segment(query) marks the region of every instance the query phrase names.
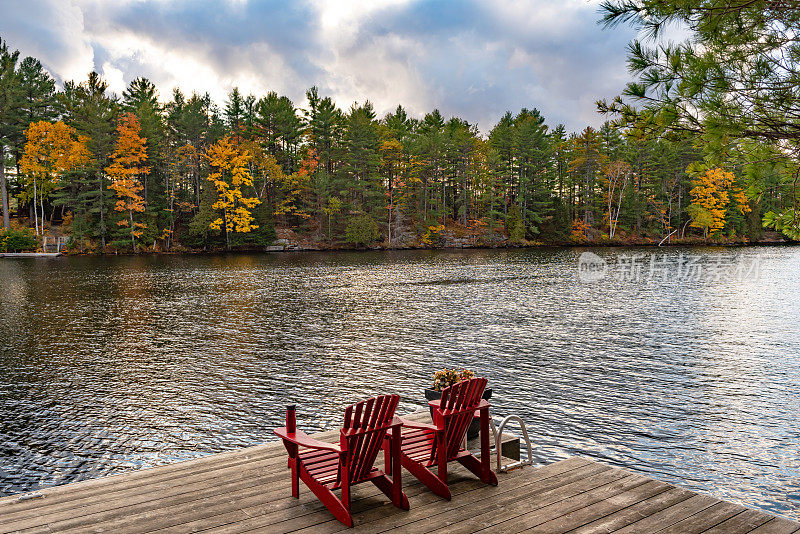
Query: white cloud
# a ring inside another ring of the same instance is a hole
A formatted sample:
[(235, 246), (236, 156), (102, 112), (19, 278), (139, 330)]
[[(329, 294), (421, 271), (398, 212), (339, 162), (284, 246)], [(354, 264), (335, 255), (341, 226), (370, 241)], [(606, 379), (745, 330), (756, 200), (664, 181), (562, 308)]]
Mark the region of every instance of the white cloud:
[(107, 82), (109, 90), (117, 94), (122, 94), (127, 85), (124, 79), (124, 75), (123, 71), (115, 67), (109, 62), (105, 62), (100, 73), (103, 79)]
[(0, 36), (9, 41), (10, 47), (21, 51), (22, 56), (34, 56), (41, 60), (44, 66), (59, 80), (82, 79), (91, 71), (94, 65), (94, 54), (90, 37), (84, 32), (83, 13), (79, 5), (69, 0), (28, 0), (21, 2), (10, 0), (2, 0), (0, 4)]

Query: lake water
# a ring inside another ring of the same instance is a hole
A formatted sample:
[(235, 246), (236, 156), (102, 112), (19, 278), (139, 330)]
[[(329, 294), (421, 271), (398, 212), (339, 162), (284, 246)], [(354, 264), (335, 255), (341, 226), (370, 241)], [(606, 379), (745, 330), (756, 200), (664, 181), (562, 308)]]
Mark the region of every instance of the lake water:
[(297, 401), (299, 426), (310, 432), (340, 425), (344, 405), (383, 392), (402, 395), (400, 413), (420, 409), (434, 369), (467, 366), (490, 379), (494, 415), (521, 414), (535, 443), (536, 462), (545, 463), (579, 454), (636, 470), (665, 481), (797, 519), (800, 510), (800, 247), (756, 247), (733, 249), (583, 249), (301, 253), (271, 255), (75, 258), (0, 261), (0, 495), (162, 464), (273, 440), (271, 429), (282, 424), (286, 402)]

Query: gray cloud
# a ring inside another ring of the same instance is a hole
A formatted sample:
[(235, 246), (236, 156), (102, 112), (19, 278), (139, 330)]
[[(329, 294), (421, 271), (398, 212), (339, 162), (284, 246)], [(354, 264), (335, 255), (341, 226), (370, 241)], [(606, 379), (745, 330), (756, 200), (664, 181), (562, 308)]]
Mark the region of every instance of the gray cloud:
[(91, 44), (84, 35), (82, 10), (72, 3), (47, 0), (28, 0), (21, 2), (10, 0), (0, 0), (0, 36), (7, 40), (11, 49), (19, 49), (23, 56), (34, 56), (41, 60), (58, 81), (69, 79), (78, 73), (88, 73), (93, 66), (93, 52)]
[(401, 104), (417, 117), (437, 107), (446, 115), (459, 115), (486, 131), (507, 110), (537, 107), (552, 125), (564, 122), (571, 131), (603, 122), (594, 110), (595, 99), (616, 95), (626, 82), (625, 45), (633, 36), (632, 30), (619, 29), (603, 31), (597, 24), (596, 5), (576, 0), (555, 3), (547, 0), (482, 2), (375, 0), (356, 7), (345, 1), (262, 2), (197, 0), (125, 2), (34, 0), (22, 3), (0, 0), (0, 34), (25, 55), (37, 55), (58, 79), (83, 78), (91, 67), (105, 75), (116, 92), (139, 74), (155, 81), (165, 99), (174, 87), (211, 93), (220, 103), (233, 86), (258, 94), (273, 89), (302, 104), (305, 89), (315, 84), (345, 109), (354, 101), (371, 100), (382, 114)]

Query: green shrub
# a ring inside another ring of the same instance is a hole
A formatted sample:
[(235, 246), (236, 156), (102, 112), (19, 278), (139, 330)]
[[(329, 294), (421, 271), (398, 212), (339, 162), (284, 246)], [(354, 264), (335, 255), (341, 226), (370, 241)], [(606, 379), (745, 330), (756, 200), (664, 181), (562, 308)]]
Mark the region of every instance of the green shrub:
[(380, 235), (377, 223), (372, 217), (366, 214), (351, 217), (348, 221), (345, 232), (345, 238), (347, 242), (356, 245), (361, 245), (365, 246), (375, 242)]
[(514, 204), (509, 208), (506, 220), (506, 226), (510, 241), (514, 243), (520, 242), (525, 236), (525, 228), (520, 209), (518, 205)]
[(0, 230), (0, 252), (35, 251), (38, 247), (38, 242), (37, 237), (32, 229), (22, 228), (17, 229), (13, 228)]

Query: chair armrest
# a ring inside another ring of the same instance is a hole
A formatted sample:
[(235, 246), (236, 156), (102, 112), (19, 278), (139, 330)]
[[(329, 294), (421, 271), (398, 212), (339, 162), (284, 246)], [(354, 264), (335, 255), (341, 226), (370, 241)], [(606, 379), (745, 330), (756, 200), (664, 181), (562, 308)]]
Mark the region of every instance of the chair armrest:
[(403, 421), (400, 417), (394, 416), (388, 426), (386, 434), (387, 438), (391, 438), (394, 431), (402, 432)]
[(317, 440), (311, 437), (299, 430), (293, 433), (289, 433), (284, 426), (273, 430), (274, 433), (285, 441), (304, 447), (321, 450), (327, 450), (338, 453), (341, 453), (341, 449), (338, 445)]
[(399, 419), (403, 426), (420, 429), (434, 431), (434, 432), (440, 430), (435, 426), (430, 424), (408, 420), (401, 417), (396, 417)]

